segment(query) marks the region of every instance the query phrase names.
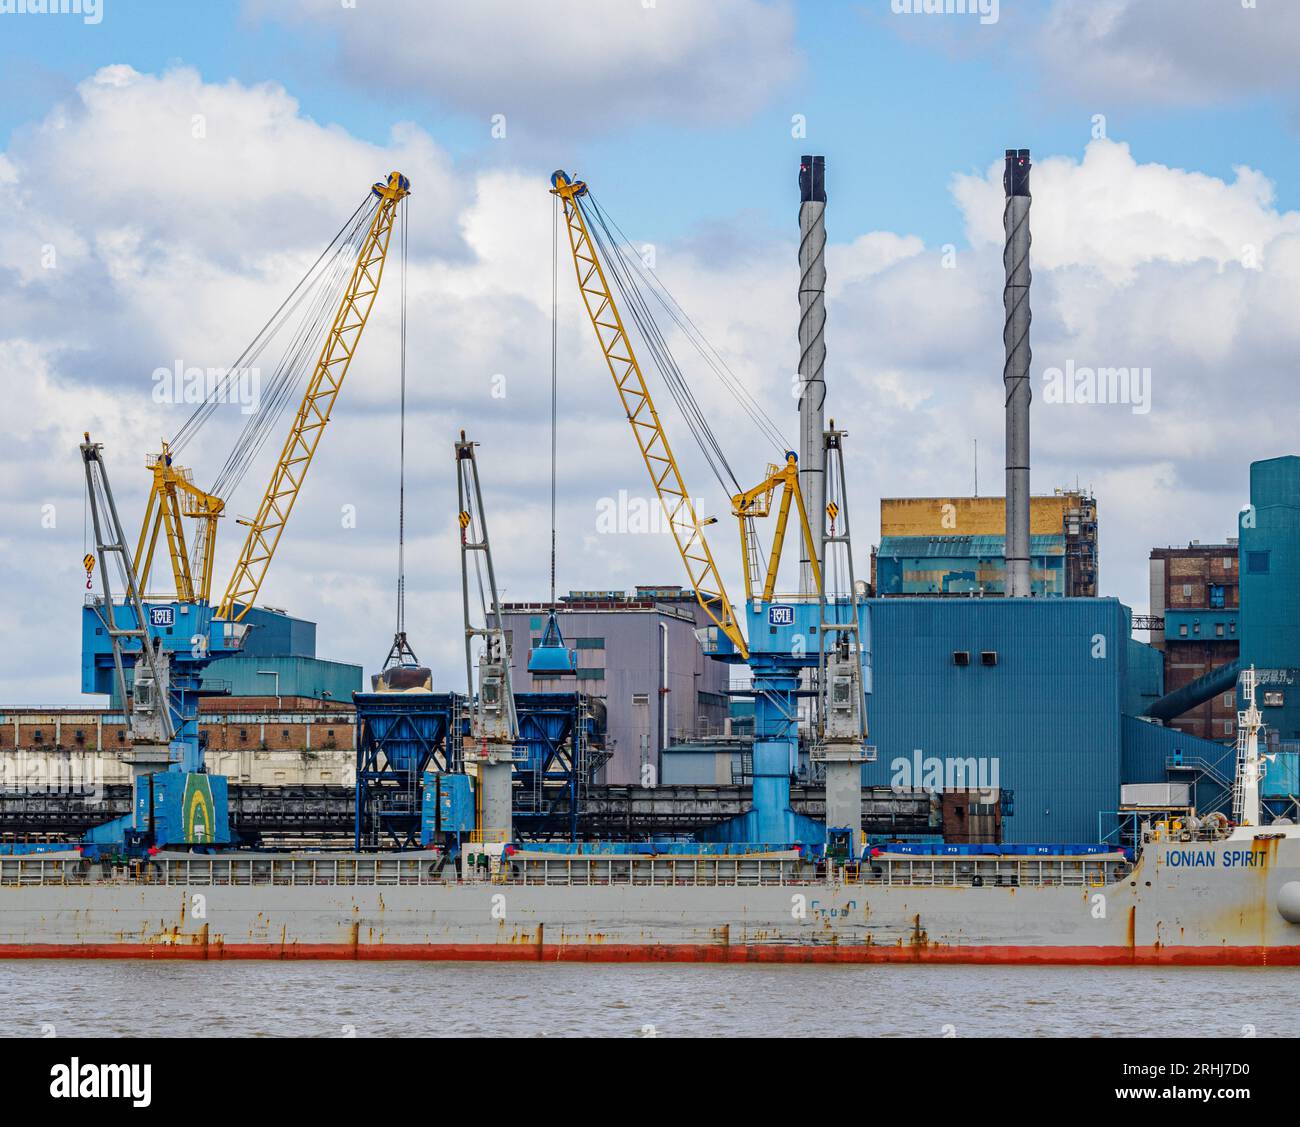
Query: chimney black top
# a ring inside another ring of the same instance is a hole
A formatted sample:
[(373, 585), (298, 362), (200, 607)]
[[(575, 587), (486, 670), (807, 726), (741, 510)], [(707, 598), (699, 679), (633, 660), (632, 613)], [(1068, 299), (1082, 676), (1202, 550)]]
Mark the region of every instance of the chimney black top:
[(824, 178), (825, 157), (820, 155), (803, 155), (801, 159), (799, 181), (802, 202), (826, 202)]
[(1005, 153), (1004, 180), (1004, 191), (1007, 196), (1030, 196), (1029, 177), (1031, 165), (1029, 149), (1007, 149)]

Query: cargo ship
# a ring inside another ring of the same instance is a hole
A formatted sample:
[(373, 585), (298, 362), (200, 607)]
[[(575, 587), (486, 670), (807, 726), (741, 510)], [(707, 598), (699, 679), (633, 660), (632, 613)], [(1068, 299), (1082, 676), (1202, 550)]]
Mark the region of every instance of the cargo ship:
[(1261, 825), (1262, 727), (1253, 668), (1242, 675), (1247, 708), (1242, 712), (1232, 813), (1157, 819), (1139, 825), (1133, 850), (1103, 845), (951, 845), (899, 842), (859, 849), (710, 842), (461, 843), (456, 847), (384, 852), (272, 852), (158, 849), (132, 857), (90, 847), (10, 846), (0, 856), (0, 958), (284, 959), (785, 962), (1043, 963), (1121, 965), (1300, 965), (1300, 826), (1284, 820)]
[(1128, 965), (1300, 965), (1300, 826), (1226, 829), (1209, 819), (1192, 831), (1173, 823), (1154, 827), (1134, 862), (1122, 852), (1080, 852), (1067, 847), (911, 846), (877, 849), (848, 865), (810, 858), (798, 850), (715, 853), (659, 853), (647, 846), (580, 852), (507, 847), (465, 852), (458, 865), (437, 851), (377, 854), (200, 854), (167, 851), (126, 866), (90, 861), (75, 851), (0, 858), (0, 958), (278, 959), (787, 962), (1040, 963)]

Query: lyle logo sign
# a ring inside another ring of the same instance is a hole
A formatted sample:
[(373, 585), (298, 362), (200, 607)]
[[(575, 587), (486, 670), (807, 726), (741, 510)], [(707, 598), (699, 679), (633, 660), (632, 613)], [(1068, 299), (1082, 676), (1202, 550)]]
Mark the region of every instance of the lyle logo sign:
[(795, 623), (795, 614), (793, 605), (775, 604), (768, 608), (768, 623), (773, 626), (789, 626)]
[(149, 607), (150, 624), (155, 627), (169, 627), (174, 625), (174, 618), (175, 612), (173, 607), (167, 606), (162, 607)]

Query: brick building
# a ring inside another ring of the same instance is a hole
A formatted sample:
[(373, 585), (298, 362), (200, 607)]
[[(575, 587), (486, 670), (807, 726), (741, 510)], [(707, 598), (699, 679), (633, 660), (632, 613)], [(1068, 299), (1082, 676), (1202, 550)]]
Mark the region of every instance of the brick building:
[[(1154, 548), (1150, 555), (1150, 607), (1152, 616), (1163, 621), (1163, 630), (1153, 630), (1150, 640), (1164, 655), (1165, 692), (1171, 692), (1239, 657), (1239, 591), (1238, 544), (1234, 537), (1222, 544), (1202, 544), (1195, 540), (1185, 547)], [(1236, 702), (1233, 692), (1218, 695), (1170, 722), (1170, 726), (1189, 734), (1219, 742), (1229, 742), (1235, 738)]]

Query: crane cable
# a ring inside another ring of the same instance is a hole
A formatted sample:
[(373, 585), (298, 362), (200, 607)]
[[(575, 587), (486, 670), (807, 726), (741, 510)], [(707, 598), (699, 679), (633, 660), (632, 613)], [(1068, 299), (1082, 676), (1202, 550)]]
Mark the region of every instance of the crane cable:
[(399, 424), (399, 521), (397, 584), (396, 633), (402, 636), (405, 632), (404, 598), (405, 592), (404, 552), (406, 389), (407, 318), (407, 278), (409, 235), (409, 218), (407, 197), (401, 201), (398, 216), (401, 225), (400, 238), (400, 393)]
[(332, 323), (351, 276), (359, 246), (371, 224), (380, 201), (368, 194), (230, 368), (226, 369), (168, 444), (175, 454), (193, 440), (221, 403), (231, 401), (237, 384), (276, 338), (290, 326), (287, 342), (264, 389), (209, 492), (225, 496), (239, 484), (305, 376), (314, 367), (322, 336)]
[(729, 495), (741, 492), (741, 487), (704, 413), (677, 365), (619, 244), (599, 210), (593, 206), (584, 208), (584, 213), (594, 220), (588, 226), (622, 301), (622, 305), (636, 327), (651, 359), (681, 412), (697, 444), (722, 488)]
[(662, 309), (677, 326), (718, 379), (724, 388), (752, 420), (765, 439), (782, 455), (790, 448), (789, 441), (776, 423), (704, 335), (697, 324), (681, 306), (654, 270), (650, 269), (632, 247), (631, 240), (588, 190), (592, 206), (603, 229), (617, 233), (620, 238), (619, 249), (625, 260), (645, 281), (648, 289)]
[(323, 338), (333, 323), (350, 281), (360, 243), (369, 228), (374, 208), (361, 210), (356, 221), (341, 241), (332, 259), (322, 272), (306, 310), (272, 376), (269, 394), (263, 396), (217, 478), (212, 492), (227, 496), (241, 481), (269, 436), (278, 430), (278, 422), (288, 404), (297, 400), (297, 390), (309, 373), (314, 371)]
[(560, 205), (559, 196), (554, 196), (553, 201), (551, 324), (551, 480), (550, 513), (551, 517), (550, 542), (550, 606), (554, 608), (556, 599), (556, 535), (557, 513), (557, 421), (558, 347), (558, 273), (559, 215)]

